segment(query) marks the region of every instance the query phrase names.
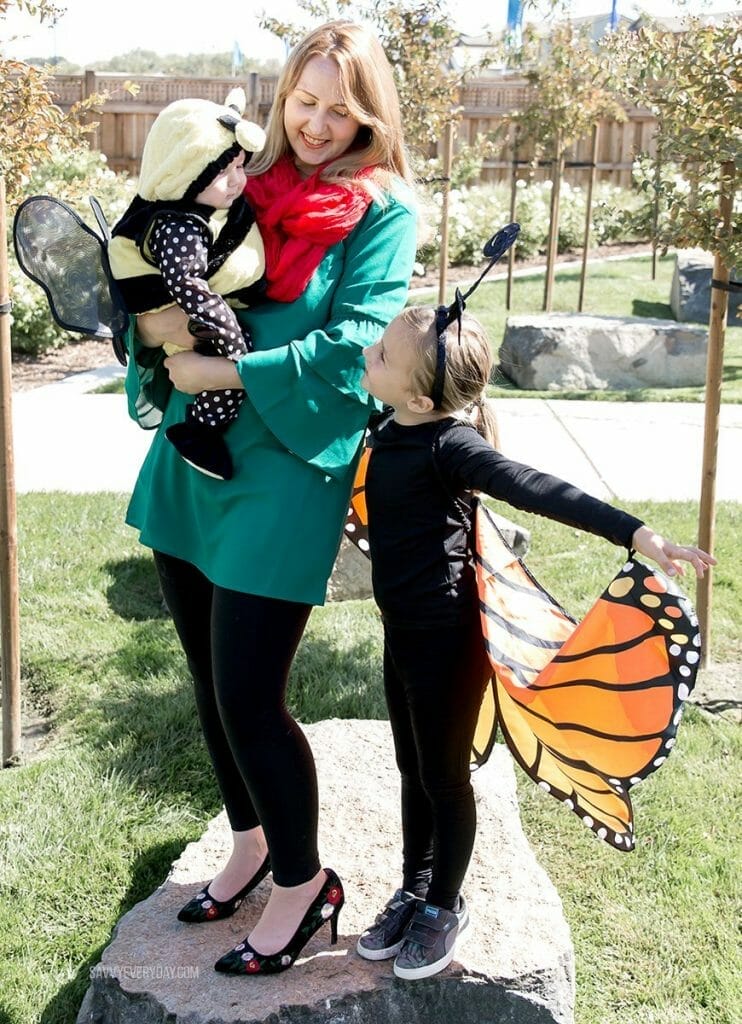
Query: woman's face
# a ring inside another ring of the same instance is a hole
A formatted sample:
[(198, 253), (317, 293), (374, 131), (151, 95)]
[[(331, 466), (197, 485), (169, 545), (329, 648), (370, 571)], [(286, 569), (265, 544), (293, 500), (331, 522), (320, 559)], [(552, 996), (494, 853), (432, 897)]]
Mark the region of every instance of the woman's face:
[(287, 97), (284, 112), (284, 126), (289, 143), (295, 155), (295, 163), (300, 172), (307, 177), (320, 166), (344, 154), (354, 139), (361, 124), (349, 114), (341, 92), (338, 66), (331, 58), (315, 56), (307, 62), (293, 90)]

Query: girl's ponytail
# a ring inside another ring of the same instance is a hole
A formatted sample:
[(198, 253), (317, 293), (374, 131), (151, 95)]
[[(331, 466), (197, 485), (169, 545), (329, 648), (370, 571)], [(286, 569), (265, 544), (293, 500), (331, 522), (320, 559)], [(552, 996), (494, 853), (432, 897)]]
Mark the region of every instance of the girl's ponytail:
[(497, 418), (493, 404), (483, 393), (471, 403), (471, 420), (480, 435), (495, 448), (499, 450), (500, 446), (499, 430)]

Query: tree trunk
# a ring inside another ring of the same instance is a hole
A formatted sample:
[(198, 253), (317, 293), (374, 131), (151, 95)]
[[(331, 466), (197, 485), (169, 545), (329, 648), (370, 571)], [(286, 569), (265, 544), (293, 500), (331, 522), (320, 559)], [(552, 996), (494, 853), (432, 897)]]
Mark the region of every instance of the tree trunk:
[(439, 282), (438, 303), (444, 305), (447, 281), (449, 234), (449, 205), (451, 172), (452, 168), (454, 128), (453, 123), (447, 122), (445, 128), (443, 142), (443, 178), (441, 233), (441, 244), (439, 270)]
[(656, 281), (658, 240), (657, 238), (659, 219), (659, 190), (661, 178), (661, 165), (659, 152), (657, 152), (654, 170), (654, 197), (652, 213), (652, 250), (651, 273), (651, 279)]
[(559, 222), (559, 210), (560, 188), (564, 162), (564, 154), (562, 144), (561, 135), (558, 131), (555, 140), (555, 154), (553, 164), (552, 188), (549, 232), (547, 250), (547, 257), (543, 306), (544, 312), (551, 312), (554, 276), (558, 244)]
[(580, 283), (578, 303), (578, 312), (583, 312), (584, 297), (588, 256), (590, 241), (592, 206), (592, 201), (597, 171), (597, 161), (599, 142), (599, 124), (597, 123), (593, 126), (591, 156), (591, 164), (586, 203), (586, 213)]
[[(511, 184), (510, 207), (510, 222), (515, 222), (515, 217), (517, 192), (518, 170), (518, 161), (517, 163), (519, 134), (517, 125), (514, 130), (514, 134), (512, 152), (512, 167)], [(515, 250), (516, 246), (512, 245), (508, 252), (508, 263), (506, 287), (506, 298), (505, 305), (508, 312), (511, 308), (513, 273), (514, 268)]]
[(4, 768), (18, 763), (21, 751), (20, 678), (20, 649), (17, 528), (12, 429), (11, 347), (9, 305), (9, 278), (6, 242), (7, 234), (5, 180), (0, 174), (0, 489), (2, 497), (0, 501), (0, 648), (2, 671), (2, 720), (3, 728), (2, 763)]
[[(728, 306), (728, 292), (722, 288), (712, 287), (706, 379), (704, 436), (698, 546), (713, 554), (715, 524), (715, 505), (720, 406), (725, 336)], [(710, 567), (701, 579), (697, 581), (696, 602), (703, 645), (701, 667), (708, 667), (711, 657), (711, 622), (713, 571)], [(726, 161), (721, 167), (720, 202), (721, 235), (728, 235), (730, 231), (734, 190), (733, 186), (734, 164)], [(729, 284), (730, 273), (717, 251), (714, 255), (713, 278), (721, 284)]]

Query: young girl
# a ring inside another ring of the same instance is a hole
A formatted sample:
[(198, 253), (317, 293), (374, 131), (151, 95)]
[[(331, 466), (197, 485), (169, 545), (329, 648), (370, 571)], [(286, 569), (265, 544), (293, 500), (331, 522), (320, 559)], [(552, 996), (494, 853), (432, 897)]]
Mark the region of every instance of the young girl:
[(474, 490), (595, 534), (654, 560), (670, 576), (682, 571), (678, 560), (691, 562), (699, 578), (714, 558), (699, 549), (672, 544), (631, 515), (590, 496), (562, 480), (510, 460), (494, 449), (494, 418), (483, 399), (493, 363), (490, 347), (481, 324), (463, 312), (462, 303), (452, 317), (449, 309), (408, 308), (393, 320), (378, 343), (366, 350), (363, 387), (392, 410), (380, 416), (371, 428), (371, 454), (365, 479), (373, 590), (384, 623), (384, 684), (398, 767), (401, 774), (403, 853), (402, 884), (357, 944), (358, 953), (371, 961), (395, 957), (394, 974), (403, 979), (423, 978), (439, 972), (452, 961), (457, 936), (468, 925), (468, 912), (460, 888), (470, 860), (475, 833), (475, 806), (469, 771), (470, 752), (483, 693), (492, 673), (482, 638), (471, 546), (471, 497)]

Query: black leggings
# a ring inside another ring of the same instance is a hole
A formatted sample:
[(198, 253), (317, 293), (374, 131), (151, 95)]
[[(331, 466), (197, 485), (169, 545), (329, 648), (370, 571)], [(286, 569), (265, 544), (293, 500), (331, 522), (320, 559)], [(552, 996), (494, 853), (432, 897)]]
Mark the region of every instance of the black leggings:
[(469, 766), (472, 743), (482, 697), (491, 674), (477, 612), (465, 624), (426, 629), (406, 628), (385, 624), (384, 674), (385, 690), (402, 787), (403, 888), (425, 898), (435, 905), (454, 910), (471, 855), (476, 831), (476, 813)]
[(311, 610), (309, 605), (240, 593), (213, 585), (197, 568), (181, 560), (154, 551), (164, 598), (171, 613), (192, 674), (200, 723), (232, 829), (241, 832), (262, 824), (269, 848), (274, 880), (280, 886), (294, 886), (310, 880), (320, 869), (317, 846), (318, 795), (314, 759), (305, 736), (286, 708), (285, 695), (289, 670)]

